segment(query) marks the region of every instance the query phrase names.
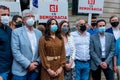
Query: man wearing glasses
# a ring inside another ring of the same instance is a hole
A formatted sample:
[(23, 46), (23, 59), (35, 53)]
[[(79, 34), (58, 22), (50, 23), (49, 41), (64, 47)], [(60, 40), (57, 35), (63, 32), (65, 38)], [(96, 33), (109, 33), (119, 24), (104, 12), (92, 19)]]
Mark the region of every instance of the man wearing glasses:
[(23, 11), (23, 18), (24, 26), (16, 29), (14, 31), (13, 29), (11, 43), (12, 49), (13, 59), (12, 72), (13, 76), (13, 80), (36, 80), (36, 79), (38, 75), (38, 71), (37, 69), (40, 61), (38, 53), (38, 42), (40, 38), (42, 35), (42, 33), (38, 30), (33, 27), (35, 19), (35, 17), (29, 9)]

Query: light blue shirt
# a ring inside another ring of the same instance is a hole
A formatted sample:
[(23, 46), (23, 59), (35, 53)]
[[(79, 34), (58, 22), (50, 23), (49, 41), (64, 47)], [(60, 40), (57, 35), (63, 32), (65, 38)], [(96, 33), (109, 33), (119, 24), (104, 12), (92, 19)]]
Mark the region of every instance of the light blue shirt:
[(117, 65), (120, 66), (120, 38), (118, 38), (116, 42), (115, 53), (115, 54), (117, 57)]
[(83, 34), (82, 36), (80, 32), (76, 31), (75, 32), (71, 32), (71, 34), (73, 37), (75, 44), (76, 50), (76, 54), (75, 59), (82, 60), (86, 60), (84, 61), (90, 60), (89, 48), (90, 42), (90, 34), (87, 32), (86, 31), (84, 37)]
[(96, 28), (92, 29), (94, 28), (90, 28), (89, 30), (88, 28), (88, 31), (90, 34), (91, 35), (98, 33), (98, 29)]

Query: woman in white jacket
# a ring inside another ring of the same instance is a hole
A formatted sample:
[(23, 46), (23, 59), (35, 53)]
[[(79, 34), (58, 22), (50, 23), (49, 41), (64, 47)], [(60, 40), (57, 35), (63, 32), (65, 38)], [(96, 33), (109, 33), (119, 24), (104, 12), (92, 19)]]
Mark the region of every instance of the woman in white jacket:
[(66, 21), (61, 21), (59, 24), (59, 30), (64, 41), (65, 48), (66, 52), (66, 60), (65, 71), (64, 75), (65, 73), (64, 78), (64, 80), (75, 80), (75, 76), (76, 78), (75, 73), (75, 67), (73, 66), (75, 66), (74, 62), (76, 50), (74, 44), (73, 37), (69, 34), (70, 32), (70, 27), (68, 22)]

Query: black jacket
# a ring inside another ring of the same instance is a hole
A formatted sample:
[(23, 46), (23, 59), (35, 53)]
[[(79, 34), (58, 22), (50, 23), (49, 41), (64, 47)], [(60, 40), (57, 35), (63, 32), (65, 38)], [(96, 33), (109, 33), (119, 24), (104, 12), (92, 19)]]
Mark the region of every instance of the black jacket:
[(4, 25), (1, 25), (0, 28), (0, 73), (7, 72), (5, 71), (10, 71), (11, 69), (12, 62), (12, 58), (11, 45), (11, 31), (12, 31), (9, 26), (6, 25), (7, 26), (3, 27)]

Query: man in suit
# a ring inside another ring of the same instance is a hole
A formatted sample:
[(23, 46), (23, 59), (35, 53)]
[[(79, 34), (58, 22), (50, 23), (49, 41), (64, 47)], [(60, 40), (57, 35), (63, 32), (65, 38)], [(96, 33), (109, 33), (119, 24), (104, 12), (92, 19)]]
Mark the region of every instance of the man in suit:
[(38, 30), (33, 27), (34, 23), (35, 16), (33, 15), (31, 11), (27, 9), (23, 11), (24, 26), (16, 29), (14, 31), (13, 29), (12, 35), (12, 39), (11, 43), (13, 55), (13, 61), (12, 70), (13, 76), (13, 80), (36, 80), (36, 79), (38, 75), (38, 71), (37, 69), (40, 61), (38, 53), (38, 45), (39, 40), (42, 35), (42, 33)]
[[(112, 27), (109, 28), (105, 31), (114, 35), (114, 40), (116, 44), (116, 41), (119, 37), (120, 39), (120, 34), (119, 21), (118, 17), (116, 15), (112, 16), (111, 16), (109, 20), (110, 23)], [(114, 70), (116, 74), (118, 71), (118, 67), (116, 63), (117, 63), (117, 56), (115, 54), (114, 59)]]
[(120, 34), (119, 24), (119, 20), (117, 16), (115, 15), (113, 16), (111, 16), (109, 20), (109, 21), (111, 25), (112, 26), (105, 31), (113, 34), (115, 38), (115, 43), (116, 41), (120, 36), (119, 34)]
[(105, 75), (106, 79), (107, 80), (114, 80), (113, 64), (112, 57), (113, 59), (114, 53), (114, 36), (111, 34), (105, 32), (106, 21), (102, 19), (100, 20), (98, 20), (97, 23), (98, 31), (99, 31), (98, 33), (91, 36), (90, 41), (90, 50), (91, 60), (91, 64), (92, 74), (93, 80), (101, 80), (101, 71), (102, 69)]

